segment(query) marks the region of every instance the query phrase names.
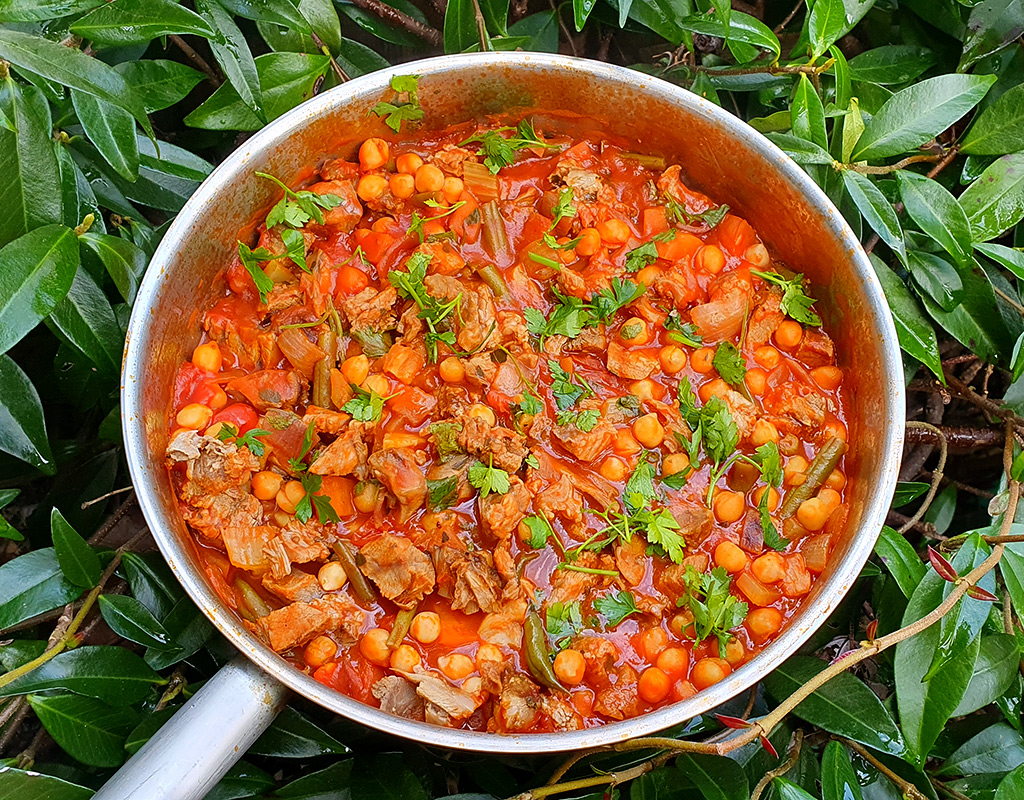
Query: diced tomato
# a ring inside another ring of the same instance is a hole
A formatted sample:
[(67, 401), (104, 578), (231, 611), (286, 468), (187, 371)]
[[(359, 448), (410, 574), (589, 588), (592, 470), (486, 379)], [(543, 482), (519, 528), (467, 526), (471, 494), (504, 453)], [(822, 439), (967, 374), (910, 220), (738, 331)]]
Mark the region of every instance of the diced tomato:
[(487, 404), (493, 409), (502, 413), (508, 413), (509, 407), (515, 400), (515, 399), (504, 394), (493, 390), (489, 390), (486, 395)]
[(212, 419), (212, 423), (221, 422), (229, 423), (237, 429), (239, 434), (243, 434), (257, 427), (259, 419), (256, 411), (249, 404), (239, 403), (233, 403), (216, 412)]
[(313, 678), (323, 684), (363, 702), (372, 702), (371, 687), (384, 676), (384, 670), (372, 664), (353, 648), (348, 654), (344, 663), (328, 662), (313, 672)]
[(653, 236), (653, 235), (667, 231), (669, 228), (665, 206), (658, 206), (644, 209), (642, 213), (642, 230), (645, 237)]
[(355, 265), (349, 264), (340, 267), (337, 272), (337, 294), (347, 297), (352, 296), (360, 293), (368, 287), (370, 282), (369, 276)]
[(198, 402), (192, 399), (196, 388), (205, 382), (207, 374), (193, 365), (191, 361), (187, 361), (180, 367), (174, 384), (173, 405), (175, 412), (184, 406), (192, 402)]
[(670, 240), (656, 242), (656, 248), (659, 258), (673, 262), (685, 260), (688, 266), (690, 260), (703, 243), (697, 236), (683, 231), (677, 231), (674, 238)]
[(351, 478), (325, 475), (322, 479), (320, 494), (327, 496), (334, 511), (342, 518), (351, 517), (354, 513), (354, 508), (352, 500), (355, 483)]
[(360, 245), (368, 261), (373, 264), (379, 263), (388, 249), (395, 243), (396, 239), (392, 236), (386, 233), (379, 233), (371, 231), (367, 235), (363, 237)]

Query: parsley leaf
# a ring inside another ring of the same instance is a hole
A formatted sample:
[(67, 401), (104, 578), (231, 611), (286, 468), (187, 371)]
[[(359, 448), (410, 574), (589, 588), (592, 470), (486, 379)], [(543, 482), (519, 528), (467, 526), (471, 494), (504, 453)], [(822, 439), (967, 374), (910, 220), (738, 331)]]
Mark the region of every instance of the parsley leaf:
[(545, 319), (543, 313), (536, 309), (527, 308), (523, 311), (529, 332), (543, 341), (548, 337), (555, 335), (561, 335), (571, 338), (578, 337), (589, 321), (589, 313), (581, 299), (571, 296), (559, 296), (559, 303), (552, 309), (550, 317)]
[(308, 190), (294, 191), (274, 176), (256, 171), (257, 176), (273, 181), (285, 192), (284, 196), (268, 213), (265, 224), (268, 229), (280, 224), (292, 228), (301, 228), (312, 219), (319, 224), (324, 224), (322, 209), (331, 209), (343, 203), (343, 198), (333, 194), (318, 194)]
[(742, 384), (747, 370), (745, 360), (736, 347), (731, 342), (723, 341), (718, 344), (712, 363), (714, 367), (725, 382), (733, 386), (738, 386)]
[(535, 549), (539, 549), (544, 547), (548, 539), (556, 537), (555, 531), (546, 517), (539, 515), (528, 516), (523, 520), (530, 532), (529, 546)]
[(536, 470), (540, 469), (540, 465), (539, 461), (535, 455), (531, 451), (524, 460), (524, 463), (529, 467)]
[(305, 458), (313, 447), (313, 439), (315, 432), (315, 427), (312, 421), (307, 425), (304, 435), (301, 448), (298, 457), (288, 459), (288, 467), (294, 472), (298, 473), (306, 470)]
[(531, 120), (522, 120), (516, 130), (518, 135), (506, 138), (501, 134), (514, 129), (506, 127), (488, 131), (470, 137), (459, 144), (460, 147), (474, 142), (482, 145), (476, 154), (484, 157), (484, 164), (493, 175), (503, 167), (511, 165), (514, 161), (518, 150), (530, 148), (558, 149), (560, 145), (550, 144), (539, 138)]
[(797, 321), (807, 325), (817, 326), (822, 324), (822, 320), (810, 307), (817, 301), (807, 295), (804, 288), (802, 274), (796, 274), (792, 279), (786, 279), (777, 272), (763, 272), (756, 270), (751, 270), (751, 274), (758, 276), (767, 282), (783, 288), (783, 296), (781, 302), (781, 311), (788, 316)]
[(419, 103), (417, 95), (418, 87), (418, 75), (396, 75), (391, 78), (390, 85), (392, 89), (399, 94), (406, 93), (410, 102), (399, 104), (384, 102), (378, 102), (370, 112), (382, 118), (385, 124), (398, 134), (404, 121), (417, 121), (423, 118), (424, 113)]
[(703, 340), (698, 331), (697, 326), (693, 323), (683, 323), (677, 309), (671, 309), (665, 321), (664, 328), (669, 331), (668, 338), (679, 343), (695, 348), (703, 345)]
[(627, 508), (634, 512), (643, 508), (657, 497), (653, 481), (654, 477), (654, 471), (649, 454), (644, 453), (624, 486), (623, 494)]
[(581, 606), (579, 601), (572, 601), (564, 603), (556, 602), (551, 603), (546, 610), (546, 631), (553, 639), (555, 646), (559, 649), (564, 649), (570, 640), (582, 627), (582, 621)]
[(769, 491), (765, 490), (762, 494), (758, 507), (760, 522), (764, 536), (764, 542), (767, 547), (776, 550), (784, 550), (790, 543), (789, 539), (781, 535), (771, 518), (768, 506), (769, 496)]
[(267, 295), (274, 287), (274, 282), (264, 271), (260, 266), (259, 262), (272, 260), (283, 257), (283, 255), (275, 255), (265, 248), (261, 247), (254, 250), (239, 240), (238, 245), (239, 258), (243, 266), (252, 278), (258, 292), (261, 302), (265, 304), (267, 300)]
[(449, 328), (450, 323), (445, 321), (454, 313), (458, 314), (462, 297), (461, 293), (447, 303), (443, 303), (428, 293), (424, 283), (427, 269), (432, 257), (426, 253), (416, 252), (406, 262), (407, 271), (394, 270), (388, 271), (388, 280), (397, 290), (400, 297), (413, 299), (420, 308), (418, 317), (426, 323), (427, 330), (424, 337), (429, 363), (438, 361), (438, 343), (441, 342), (454, 349), (456, 342), (455, 334)]
[(614, 628), (627, 617), (633, 614), (641, 614), (640, 610), (636, 605), (632, 594), (624, 589), (618, 592), (609, 594), (595, 600), (593, 604), (595, 609), (605, 617), (609, 628)]
[(655, 235), (651, 240), (627, 252), (624, 267), (628, 272), (635, 272), (655, 262), (659, 257), (656, 246), (656, 242), (663, 241), (668, 241), (674, 238), (676, 234), (674, 228)]
[(646, 292), (646, 287), (642, 284), (634, 284), (633, 282), (616, 277), (612, 280), (612, 285), (601, 290), (591, 298), (590, 307), (593, 320), (592, 325), (609, 322), (619, 310), (629, 305), (641, 297)]
[(782, 484), (783, 474), (781, 463), (781, 459), (777, 444), (772, 440), (756, 448), (753, 461), (759, 466), (763, 480), (768, 484), (778, 488)]
[(580, 377), (581, 383), (574, 383), (573, 376), (568, 373), (554, 360), (548, 360), (548, 365), (552, 379), (551, 389), (557, 405), (560, 410), (566, 410), (576, 403), (579, 399), (594, 395), (593, 389)]
[(286, 249), (286, 253), (289, 259), (297, 266), (307, 273), (312, 272), (306, 260), (306, 247), (305, 240), (301, 232), (297, 230), (289, 228), (281, 232), (281, 237)]
[(659, 545), (673, 562), (681, 564), (684, 557), (685, 541), (678, 522), (667, 508), (663, 508), (657, 511), (644, 511), (639, 515), (645, 537), (651, 544)]
[(433, 480), (427, 479), (428, 501), (430, 508), (436, 511), (444, 510), (454, 505), (458, 496), (458, 485), (457, 476), (453, 475), (440, 480)]
[(528, 389), (522, 394), (522, 400), (516, 403), (510, 405), (510, 411), (515, 418), (524, 415), (529, 415), (534, 416), (542, 412), (544, 408), (542, 401)]
[(558, 425), (564, 427), (572, 425), (583, 432), (589, 432), (593, 430), (597, 423), (600, 417), (600, 411), (597, 409), (586, 409), (588, 410), (568, 411), (560, 411), (557, 415), (556, 421)]
[(439, 456), (443, 459), (450, 455), (462, 451), (457, 441), (457, 435), (462, 429), (462, 424), (454, 421), (432, 423), (429, 430), (434, 439), (434, 444)]
[(235, 439), (234, 443), (238, 448), (247, 447), (254, 456), (263, 457), (265, 450), (265, 444), (257, 437), (268, 436), (272, 432), (258, 428), (249, 430), (243, 436), (237, 436), (237, 430), (226, 423), (217, 434), (218, 439), (223, 440), (234, 437)]
[(505, 495), (510, 489), (509, 473), (499, 468), (494, 467), (492, 462), (486, 465), (478, 461), (469, 468), (468, 477), (470, 484), (479, 490), (480, 499), (484, 499), (491, 493)]
[(723, 205), (708, 209), (702, 212), (692, 213), (687, 210), (685, 204), (681, 203), (671, 196), (666, 196), (667, 207), (666, 212), (667, 217), (672, 221), (679, 224), (690, 225), (704, 223), (710, 228), (714, 228), (722, 221), (729, 210), (729, 205)]
[(340, 522), (340, 518), (330, 503), (330, 498), (325, 495), (318, 494), (322, 484), (322, 479), (319, 475), (305, 474), (301, 478), (301, 483), (307, 494), (296, 505), (295, 516), (301, 523), (309, 522), (315, 510), (318, 520), (323, 524)]
[(682, 489), (688, 483), (688, 477), (692, 470), (687, 469), (661, 477), (660, 482), (665, 486), (671, 489), (678, 490)]
[(381, 418), (385, 399), (373, 390), (368, 391), (353, 385), (355, 396), (341, 406), (341, 410), (351, 415), (353, 419), (363, 422), (377, 422)]
[(739, 436), (736, 424), (726, 404), (719, 397), (711, 397), (701, 410), (701, 420), (703, 431), (703, 444), (705, 452), (714, 463), (716, 470), (735, 450), (739, 441)]
[(417, 234), (420, 242), (424, 243), (424, 227), (425, 223), (436, 220), (442, 219), (454, 213), (457, 209), (466, 204), (466, 201), (460, 201), (456, 202), (450, 206), (446, 206), (431, 199), (427, 199), (426, 205), (433, 208), (444, 207), (448, 210), (441, 213), (425, 217), (414, 211), (412, 215), (409, 228), (407, 230), (407, 235)]
[(574, 218), (577, 213), (577, 208), (573, 205), (574, 193), (572, 187), (566, 187), (560, 190), (559, 195), (553, 210), (554, 218), (548, 230), (553, 230), (563, 218)]
[(724, 657), (726, 645), (733, 635), (728, 632), (740, 625), (746, 617), (748, 610), (747, 604), (740, 601), (730, 593), (731, 578), (723, 567), (716, 567), (709, 573), (700, 574), (693, 567), (688, 567), (684, 577), (688, 590), (686, 598), (677, 599), (677, 605), (687, 605), (694, 617), (695, 629), (695, 638), (698, 643), (713, 635), (718, 639), (720, 656)]

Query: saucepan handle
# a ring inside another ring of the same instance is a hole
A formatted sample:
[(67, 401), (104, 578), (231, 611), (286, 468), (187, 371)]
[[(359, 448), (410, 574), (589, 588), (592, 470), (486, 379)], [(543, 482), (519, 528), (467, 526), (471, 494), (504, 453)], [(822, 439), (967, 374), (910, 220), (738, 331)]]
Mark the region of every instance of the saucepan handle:
[(286, 688), (240, 655), (223, 667), (94, 795), (93, 800), (201, 800), (268, 727), (287, 702), (289, 693)]

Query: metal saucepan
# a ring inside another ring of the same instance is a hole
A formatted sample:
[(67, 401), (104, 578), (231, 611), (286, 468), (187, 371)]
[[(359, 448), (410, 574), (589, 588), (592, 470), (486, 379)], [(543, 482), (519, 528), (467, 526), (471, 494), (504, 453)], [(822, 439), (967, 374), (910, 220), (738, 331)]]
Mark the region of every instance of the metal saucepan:
[[(629, 69), (556, 55), (510, 52), (440, 57), (373, 73), (313, 98), (256, 133), (216, 169), (182, 209), (157, 250), (139, 292), (130, 323), (123, 374), (122, 415), (128, 462), (143, 513), (170, 568), (199, 607), (243, 655), (224, 668), (96, 795), (97, 800), (200, 798), (271, 722), (292, 691), (358, 723), (425, 744), (471, 751), (534, 753), (574, 750), (649, 735), (713, 708), (743, 691), (788, 658), (834, 610), (858, 575), (871, 552), (894, 489), (903, 439), (904, 385), (898, 342), (883, 292), (860, 245), (834, 205), (792, 160), (733, 115), (681, 88)], [(752, 660), (722, 682), (679, 703), (633, 719), (575, 732), (526, 735), (498, 735), (441, 728), (392, 716), (325, 687), (293, 667), (254, 637), (208, 585), (178, 510), (164, 460), (172, 383), (177, 369), (198, 341), (200, 316), (209, 303), (216, 278), (234, 253), (237, 235), (274, 201), (275, 187), (253, 176), (258, 169), (289, 182), (330, 154), (351, 155), (362, 138), (391, 134), (369, 110), (386, 95), (392, 74), (420, 74), (420, 96), (428, 129), (498, 112), (569, 111), (571, 132), (605, 131), (630, 138), (638, 151), (662, 154), (681, 163), (694, 186), (735, 209), (790, 268), (808, 274), (847, 375), (852, 449), (848, 458), (852, 514), (827, 569), (784, 632)]]

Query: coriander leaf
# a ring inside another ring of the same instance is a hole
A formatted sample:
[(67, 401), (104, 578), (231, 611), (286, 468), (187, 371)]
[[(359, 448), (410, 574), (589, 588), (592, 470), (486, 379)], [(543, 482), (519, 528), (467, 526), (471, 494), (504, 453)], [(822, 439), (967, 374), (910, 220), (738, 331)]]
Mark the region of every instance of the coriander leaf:
[(462, 451), (456, 439), (462, 428), (462, 424), (454, 421), (432, 423), (429, 430), (434, 439), (434, 444), (439, 456), (443, 459), (450, 455)]
[(267, 303), (267, 295), (274, 287), (274, 282), (260, 267), (259, 262), (271, 260), (280, 257), (274, 255), (264, 248), (258, 248), (254, 251), (242, 242), (238, 240), (238, 251), (240, 260), (243, 266), (252, 278), (262, 303)]
[(484, 164), (492, 174), (496, 174), (503, 167), (511, 165), (515, 159), (516, 149), (512, 141), (504, 137), (497, 131), (488, 131), (484, 133), (466, 140), (462, 145), (475, 141), (481, 145), (476, 155), (484, 156)]
[(373, 390), (368, 391), (353, 385), (354, 397), (341, 406), (341, 410), (351, 415), (353, 419), (363, 422), (377, 422), (381, 418), (385, 399)]
[(573, 205), (574, 193), (572, 187), (565, 187), (560, 190), (559, 195), (553, 210), (553, 220), (549, 228), (550, 231), (555, 228), (562, 219), (575, 217), (577, 213), (577, 208)]
[(493, 466), (493, 463), (486, 465), (478, 461), (469, 468), (468, 477), (470, 484), (479, 490), (480, 498), (484, 499), (491, 493), (505, 495), (510, 489), (509, 473)]
[(684, 579), (687, 586), (687, 596), (676, 601), (678, 605), (688, 605), (694, 617), (695, 627), (695, 639), (698, 643), (713, 635), (718, 638), (720, 655), (724, 658), (726, 645), (732, 635), (728, 632), (741, 624), (746, 617), (748, 606), (730, 593), (731, 578), (723, 567), (716, 567), (709, 573), (700, 574), (693, 567), (688, 567)]
[(282, 231), (281, 236), (282, 240), (285, 245), (288, 258), (297, 266), (307, 273), (312, 272), (305, 258), (306, 250), (305, 240), (301, 232), (290, 228)]
[(716, 470), (735, 450), (739, 441), (739, 436), (736, 424), (726, 404), (718, 397), (711, 397), (700, 411), (703, 430), (703, 442), (704, 450), (714, 463)]
[(646, 287), (642, 284), (637, 285), (630, 281), (619, 278), (614, 278), (611, 287), (607, 287), (592, 296), (589, 306), (593, 320), (592, 325), (609, 322), (619, 310), (629, 305), (641, 297), (646, 292)]
[(679, 524), (669, 510), (664, 508), (656, 512), (647, 512), (643, 521), (645, 537), (650, 543), (661, 546), (672, 561), (677, 564), (682, 564), (684, 557), (685, 541), (681, 532)]
[(318, 520), (323, 524), (340, 521), (340, 518), (334, 510), (327, 496), (318, 494), (322, 484), (321, 476), (306, 473), (301, 478), (301, 483), (306, 493), (296, 506), (295, 517), (304, 524), (310, 520), (315, 509)]
[(687, 423), (691, 428), (698, 424), (700, 416), (699, 410), (696, 404), (697, 398), (692, 385), (691, 380), (687, 377), (683, 377), (680, 381), (677, 392), (678, 402), (682, 416)]
[(596, 425), (600, 417), (600, 411), (596, 409), (586, 409), (588, 410), (568, 411), (560, 411), (557, 415), (556, 421), (559, 426), (566, 427), (571, 425), (583, 432), (591, 432)]
[(523, 394), (522, 399), (517, 403), (511, 405), (510, 410), (514, 417), (518, 417), (522, 415), (529, 415), (534, 416), (542, 412), (544, 408), (542, 401), (530, 391), (526, 390)]
[(696, 213), (689, 212), (684, 204), (670, 196), (666, 196), (667, 207), (666, 215), (671, 222), (686, 225), (693, 225), (704, 222), (709, 228), (714, 228), (722, 221), (729, 210), (729, 205), (723, 205)]
[(677, 309), (671, 309), (664, 323), (665, 329), (669, 331), (668, 337), (674, 341), (696, 348), (703, 345), (703, 340), (698, 331), (697, 326), (693, 323), (683, 323)]
[(616, 593), (609, 594), (595, 600), (593, 604), (595, 609), (605, 617), (609, 628), (614, 628), (628, 616), (643, 613), (636, 605), (633, 595), (627, 591), (621, 590)]
[(330, 501), (329, 497), (319, 494), (309, 495), (315, 510), (316, 515), (321, 524), (334, 523), (340, 522), (340, 517), (335, 510)]
[(745, 360), (734, 345), (730, 342), (723, 341), (719, 343), (713, 358), (712, 364), (724, 381), (733, 386), (738, 386), (742, 384), (746, 371), (746, 365)]
[(532, 452), (527, 455), (523, 462), (529, 467), (536, 470), (540, 468), (540, 463), (536, 456)]
[(762, 494), (758, 506), (760, 521), (764, 536), (764, 542), (767, 547), (776, 550), (783, 550), (790, 544), (790, 540), (780, 535), (777, 528), (771, 518), (768, 506), (770, 492), (766, 489)]
[(777, 444), (772, 440), (756, 448), (753, 459), (758, 465), (761, 471), (762, 480), (771, 486), (778, 487), (782, 484), (783, 474), (780, 455)]
[(557, 335), (562, 335), (568, 338), (576, 338), (589, 323), (590, 315), (581, 299), (570, 296), (559, 296), (559, 301), (552, 309), (550, 317), (545, 319), (543, 314), (538, 310), (529, 308), (524, 310), (528, 331), (533, 335), (543, 340), (550, 336)]
[(626, 504), (629, 509), (635, 512), (646, 506), (657, 497), (653, 482), (654, 470), (650, 460), (649, 454), (645, 452), (641, 457), (636, 467), (625, 484), (623, 492)]
[(439, 480), (427, 480), (428, 498), (428, 503), (431, 509), (438, 511), (447, 509), (454, 505), (458, 496), (458, 485), (457, 476), (452, 476)]
[(548, 539), (556, 536), (553, 528), (550, 523), (544, 516), (537, 515), (527, 517), (523, 520), (530, 532), (529, 546), (535, 549), (539, 549), (544, 547)]
[(418, 75), (396, 75), (391, 78), (390, 85), (395, 92), (408, 95), (409, 102), (402, 104), (383, 102), (377, 103), (370, 112), (382, 118), (385, 124), (397, 133), (401, 132), (402, 123), (406, 121), (418, 121), (425, 115), (419, 103), (417, 95), (418, 89)]
[(581, 398), (593, 395), (593, 390), (587, 385), (582, 385), (574, 382), (573, 377), (562, 368), (556, 360), (548, 360), (548, 365), (552, 379), (551, 389), (559, 409), (564, 411), (576, 403)]
[(783, 296), (781, 302), (781, 311), (788, 316), (797, 321), (808, 325), (817, 326), (822, 324), (822, 320), (810, 307), (817, 301), (807, 295), (804, 288), (802, 274), (796, 274), (792, 279), (786, 279), (777, 272), (763, 272), (751, 269), (751, 273), (774, 285), (781, 287), (783, 291)]
[(660, 480), (663, 485), (671, 489), (678, 490), (683, 488), (687, 483), (689, 474), (692, 470), (684, 470), (662, 477)]
[(235, 443), (236, 447), (247, 447), (254, 456), (262, 457), (265, 451), (265, 445), (258, 437), (270, 435), (270, 431), (257, 428), (248, 431), (243, 435), (235, 439)]
[(552, 637), (556, 648), (563, 649), (569, 641), (582, 627), (582, 615), (579, 601), (571, 601), (566, 603), (556, 602), (551, 603), (546, 610), (546, 628), (548, 635)]
[(627, 252), (624, 267), (627, 272), (636, 272), (643, 268), (652, 264), (658, 259), (658, 255), (656, 245), (652, 241), (641, 245)]

